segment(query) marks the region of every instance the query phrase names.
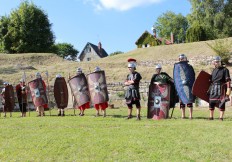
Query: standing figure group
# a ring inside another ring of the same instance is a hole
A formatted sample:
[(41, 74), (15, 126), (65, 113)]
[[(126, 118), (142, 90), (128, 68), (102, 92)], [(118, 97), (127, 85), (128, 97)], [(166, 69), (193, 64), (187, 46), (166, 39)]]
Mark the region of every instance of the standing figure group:
[[(182, 119), (186, 118), (185, 108), (189, 107), (189, 119), (192, 119), (193, 115), (193, 103), (195, 102), (195, 98), (198, 97), (209, 102), (210, 115), (209, 120), (214, 120), (214, 107), (218, 107), (220, 111), (219, 119), (223, 121), (225, 108), (225, 104), (229, 99), (231, 92), (231, 80), (229, 71), (226, 67), (222, 65), (221, 58), (222, 57), (216, 56), (213, 61), (214, 68), (211, 74), (204, 72), (208, 79), (202, 81), (210, 85), (207, 92), (203, 91), (199, 93), (200, 86), (206, 86), (201, 84), (195, 86), (195, 71), (184, 54), (179, 54), (179, 62), (174, 64), (173, 75), (173, 79), (166, 73), (162, 71), (162, 65), (158, 64), (155, 67), (156, 73), (152, 76), (149, 87), (147, 118), (157, 119), (156, 120), (169, 118), (169, 109), (174, 108), (176, 103), (180, 102), (181, 115)], [(106, 118), (106, 110), (108, 107), (109, 98), (107, 88), (105, 73), (101, 68), (97, 66), (92, 73), (85, 75), (80, 67), (77, 69), (74, 77), (69, 77), (68, 83), (71, 89), (74, 107), (80, 110), (79, 116), (84, 116), (86, 109), (90, 108), (90, 104), (91, 102), (96, 110), (96, 116), (100, 116), (102, 111), (102, 116)], [(140, 74), (136, 70), (137, 63), (135, 59), (129, 57), (128, 62), (128, 68), (129, 72), (124, 83), (125, 87), (126, 87), (125, 98), (128, 109), (128, 114), (127, 119), (131, 119), (133, 117), (132, 112), (134, 104), (136, 108), (136, 119), (141, 121), (141, 110), (139, 86), (142, 78)], [(42, 79), (41, 75), (38, 71), (36, 74), (36, 78), (28, 83), (33, 101), (39, 116), (44, 116), (44, 109), (48, 109), (48, 99), (46, 93), (46, 84)], [(54, 87), (54, 95), (58, 110), (58, 116), (65, 116), (64, 110), (67, 106), (68, 102), (68, 90), (65, 78), (58, 74), (56, 76)], [(13, 86), (6, 82), (5, 83), (1, 93), (4, 113), (9, 112), (12, 117), (12, 112), (15, 105), (14, 100), (14, 95)], [(21, 116), (26, 118), (27, 106), (28, 100), (27, 102), (28, 89), (24, 79), (20, 79), (20, 84), (16, 85), (16, 90)], [(200, 93), (204, 95), (199, 95)]]

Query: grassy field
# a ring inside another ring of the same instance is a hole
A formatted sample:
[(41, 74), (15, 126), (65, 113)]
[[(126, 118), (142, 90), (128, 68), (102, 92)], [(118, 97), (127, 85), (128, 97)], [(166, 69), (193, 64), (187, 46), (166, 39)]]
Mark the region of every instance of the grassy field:
[[(107, 109), (107, 117), (94, 117), (95, 109), (86, 110), (86, 115), (82, 117), (72, 115), (74, 110), (66, 110), (66, 117), (56, 117), (57, 112), (52, 110), (52, 116), (40, 117), (36, 117), (36, 112), (31, 112), (30, 117), (20, 118), (18, 113), (13, 113), (13, 118), (0, 118), (0, 144), (1, 148), (0, 153), (0, 161), (94, 161), (231, 161), (232, 157), (232, 152), (231, 148), (232, 142), (232, 131), (231, 127), (232, 119), (232, 109), (231, 107), (226, 110), (224, 122), (218, 120), (218, 110), (215, 111), (215, 120), (209, 122), (207, 119), (209, 113), (207, 108), (194, 108), (194, 120), (184, 119), (180, 119), (180, 109), (175, 109), (172, 119), (163, 120), (157, 121), (146, 119), (146, 109), (142, 108), (142, 120), (137, 122), (135, 117), (129, 120), (126, 119), (127, 112), (127, 108), (111, 109)], [(46, 112), (47, 116), (50, 113)]]

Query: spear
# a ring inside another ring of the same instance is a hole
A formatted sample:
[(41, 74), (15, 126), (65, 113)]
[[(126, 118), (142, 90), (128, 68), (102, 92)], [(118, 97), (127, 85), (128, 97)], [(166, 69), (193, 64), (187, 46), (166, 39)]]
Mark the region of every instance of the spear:
[(48, 104), (50, 116), (51, 116), (51, 112), (49, 103), (50, 103), (49, 89), (49, 83), (48, 79), (49, 75), (47, 69), (45, 73), (47, 78), (47, 82), (48, 96)]

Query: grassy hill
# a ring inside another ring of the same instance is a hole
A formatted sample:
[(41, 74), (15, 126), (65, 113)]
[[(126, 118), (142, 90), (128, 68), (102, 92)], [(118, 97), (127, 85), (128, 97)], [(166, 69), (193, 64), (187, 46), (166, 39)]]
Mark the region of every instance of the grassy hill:
[[(174, 63), (178, 61), (178, 55), (182, 53), (186, 54), (189, 59), (199, 59), (199, 63), (203, 57), (212, 56), (216, 54), (206, 43), (212, 44), (215, 41), (210, 41), (204, 42), (198, 42), (181, 44), (177, 44), (166, 46), (159, 46), (147, 48), (136, 49), (127, 53), (112, 56), (94, 61), (86, 62), (80, 62), (66, 61), (54, 54), (45, 54), (47, 53), (40, 54), (36, 53), (24, 54), (0, 54), (0, 78), (4, 81), (8, 81), (14, 84), (18, 83), (23, 74), (23, 70), (25, 70), (27, 77), (27, 81), (32, 80), (36, 71), (42, 72), (43, 78), (46, 78), (45, 72), (48, 71), (49, 73), (49, 82), (53, 83), (56, 74), (59, 73), (66, 77), (74, 75), (77, 67), (82, 67), (84, 73), (88, 73), (92, 72), (95, 66), (99, 66), (106, 71), (107, 82), (117, 82), (124, 81), (126, 76), (128, 72), (127, 67), (127, 59), (131, 57), (137, 59), (138, 61), (137, 71), (141, 73), (143, 80), (150, 80), (151, 76), (155, 72), (154, 68), (156, 63), (161, 63), (163, 66), (163, 70), (170, 74), (172, 76), (173, 65)], [(203, 69), (209, 72), (212, 66), (202, 64), (194, 66), (195, 71), (198, 72)], [(232, 42), (232, 38), (226, 39), (230, 42)], [(174, 62), (171, 64), (167, 64), (167, 62)], [(231, 49), (232, 52), (232, 46)]]

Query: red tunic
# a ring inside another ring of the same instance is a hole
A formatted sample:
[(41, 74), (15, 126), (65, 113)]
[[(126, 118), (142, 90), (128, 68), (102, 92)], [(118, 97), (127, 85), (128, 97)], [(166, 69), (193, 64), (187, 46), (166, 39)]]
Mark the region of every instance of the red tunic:
[(102, 109), (100, 110), (105, 110), (108, 106), (108, 102), (103, 102), (105, 103), (95, 104), (94, 105), (95, 109), (97, 110)]

